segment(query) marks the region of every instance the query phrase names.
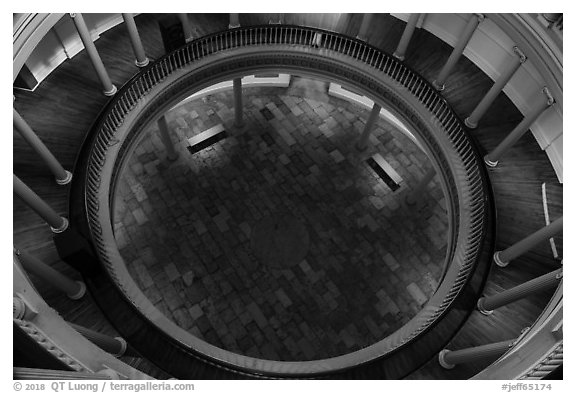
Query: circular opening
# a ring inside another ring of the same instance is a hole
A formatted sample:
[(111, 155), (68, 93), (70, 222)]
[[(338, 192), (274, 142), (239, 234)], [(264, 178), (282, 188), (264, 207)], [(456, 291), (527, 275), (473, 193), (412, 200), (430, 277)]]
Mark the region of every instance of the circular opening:
[[(438, 176), (422, 185), (423, 178), (432, 168), (426, 153), (415, 144), (414, 139), (384, 116), (378, 117), (363, 150), (356, 146), (370, 116), (370, 109), (329, 94), (329, 83), (319, 80), (293, 76), (288, 88), (244, 87), (244, 127), (234, 126), (234, 98), (231, 86), (223, 91), (183, 102), (165, 114), (169, 132), (178, 156), (171, 161), (157, 124), (150, 124), (131, 149), (119, 174), (113, 199), (113, 222), (117, 245), (133, 279), (156, 308), (182, 329), (209, 343), (235, 353), (269, 360), (304, 361), (334, 357), (362, 349), (386, 338), (414, 317), (424, 306), (437, 287), (445, 267), (449, 221), (444, 193)], [(221, 125), (222, 133), (191, 149), (189, 140)]]

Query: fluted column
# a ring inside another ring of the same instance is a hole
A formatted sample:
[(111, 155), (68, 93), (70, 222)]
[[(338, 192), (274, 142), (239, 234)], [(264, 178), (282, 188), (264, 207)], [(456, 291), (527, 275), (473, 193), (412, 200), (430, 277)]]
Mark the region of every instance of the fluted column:
[(356, 148), (359, 150), (365, 150), (367, 147), (369, 137), (375, 124), (379, 117), (380, 112), (382, 107), (376, 103), (374, 103), (371, 112), (367, 121), (365, 125), (364, 130), (356, 144)]
[(125, 354), (128, 347), (126, 341), (121, 337), (113, 337), (103, 334), (73, 323), (68, 323), (83, 336), (94, 344), (99, 347), (103, 350), (117, 357), (123, 356)]
[(476, 128), (479, 121), (493, 103), (503, 89), (518, 69), (522, 63), (526, 61), (526, 57), (516, 45), (513, 49), (516, 55), (506, 68), (498, 78), (490, 89), (478, 104), (471, 114), (465, 120), (466, 126), (470, 128)]
[(473, 14), (471, 18), (468, 21), (464, 30), (461, 34), (450, 56), (444, 65), (437, 78), (432, 83), (435, 88), (441, 91), (445, 89), (445, 81), (456, 64), (475, 31), (480, 22), (484, 19), (484, 15), (480, 14)]
[(563, 217), (560, 217), (553, 222), (535, 232), (506, 249), (495, 253), (493, 257), (496, 264), (501, 267), (506, 267), (510, 261), (522, 255), (537, 245), (541, 242), (550, 238), (562, 231), (563, 227)]
[(177, 13), (178, 17), (181, 22), (182, 25), (185, 38), (185, 41), (188, 42), (193, 40), (193, 34), (192, 30), (187, 13)]
[(59, 162), (31, 128), (13, 107), (13, 126), (24, 139), (40, 157), (42, 160), (54, 175), (57, 184), (62, 185), (68, 184), (72, 180), (72, 175), (69, 171), (65, 170)]
[(493, 310), (539, 292), (552, 288), (557, 287), (559, 281), (562, 277), (562, 268), (528, 281), (509, 289), (503, 291), (495, 295), (486, 297), (482, 297), (478, 300), (477, 305), (478, 310), (484, 315), (488, 315), (492, 314)]
[(13, 367), (13, 379), (16, 380), (105, 380), (118, 379), (118, 377), (114, 378), (107, 372), (102, 371), (96, 373), (69, 371), (43, 369), (33, 368)]
[(23, 250), (14, 249), (14, 252), (20, 262), (24, 268), (50, 284), (62, 292), (64, 292), (70, 299), (77, 300), (82, 298), (86, 292), (86, 287), (84, 283), (80, 281), (75, 281), (59, 272)]
[(242, 82), (241, 78), (234, 78), (233, 81), (234, 99), (235, 117), (235, 121), (234, 125), (239, 128), (241, 128), (244, 126), (243, 113), (242, 89)]
[(13, 185), (14, 193), (20, 198), (45, 221), (50, 225), (51, 229), (54, 233), (60, 233), (64, 231), (68, 228), (68, 220), (65, 218), (60, 216), (32, 190), (15, 175), (13, 175)]
[(239, 14), (237, 13), (230, 13), (229, 16), (229, 29), (237, 28), (240, 27), (239, 16)]
[(406, 51), (411, 39), (415, 29), (418, 21), (421, 15), (420, 13), (411, 13), (408, 20), (401, 38), (399, 42), (396, 50), (393, 55), (400, 60), (404, 60)]
[(112, 96), (117, 92), (117, 88), (113, 85), (95, 46), (90, 33), (81, 13), (71, 13), (70, 16), (71, 16), (88, 55), (90, 58), (93, 66), (103, 87), (103, 91), (106, 96)]
[(503, 354), (508, 351), (508, 349), (512, 347), (516, 341), (516, 339), (494, 343), (454, 351), (445, 349), (440, 352), (438, 359), (441, 366), (446, 369), (452, 369), (458, 364), (478, 361), (482, 361), (495, 358)]
[(167, 158), (172, 161), (177, 160), (178, 154), (174, 147), (174, 145), (171, 139), (169, 131), (167, 122), (165, 116), (162, 116), (157, 122), (159, 129), (159, 133), (161, 140), (165, 147), (167, 151)]
[(430, 182), (436, 175), (436, 172), (433, 167), (426, 172), (424, 176), (416, 186), (410, 191), (405, 200), (408, 205), (413, 205), (417, 202), (419, 197), (423, 194), (427, 186)]
[(484, 157), (485, 164), (491, 167), (495, 167), (498, 163), (499, 160), (508, 149), (513, 145), (525, 134), (540, 115), (549, 107), (554, 104), (554, 99), (551, 95), (548, 89), (545, 87), (541, 90), (544, 94), (544, 99), (540, 99), (538, 104), (507, 136), (495, 149)]
[(135, 64), (139, 67), (144, 67), (149, 64), (149, 60), (146, 55), (144, 50), (140, 36), (138, 32), (137, 27), (134, 20), (133, 14), (129, 13), (123, 13), (122, 15), (130, 37), (132, 46), (136, 59)]
[(371, 21), (374, 15), (375, 14), (369, 13), (365, 14), (363, 14), (361, 25), (359, 29), (359, 31), (356, 37), (356, 38), (367, 42), (368, 40), (368, 32), (370, 27)]

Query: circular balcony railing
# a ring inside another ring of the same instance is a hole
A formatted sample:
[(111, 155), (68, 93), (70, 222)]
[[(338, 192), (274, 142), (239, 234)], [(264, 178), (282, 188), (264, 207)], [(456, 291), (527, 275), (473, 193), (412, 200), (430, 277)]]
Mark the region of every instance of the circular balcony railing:
[[(312, 28), (276, 25), (232, 29), (200, 38), (150, 64), (121, 88), (100, 114), (88, 139), (85, 177), (79, 180), (85, 196), (85, 211), (89, 233), (105, 274), (87, 281), (104, 311), (127, 340), (150, 359), (168, 367), (175, 377), (201, 378), (206, 368), (216, 366), (224, 373), (233, 372), (249, 376), (290, 377), (316, 377), (340, 375), (348, 377), (401, 378), (436, 354), (457, 330), (475, 304), (481, 284), (469, 285), (475, 275), (474, 282), (482, 281), (488, 266), (478, 266), (488, 229), (493, 223), (487, 176), (472, 142), (465, 132), (462, 123), (447, 103), (427, 81), (399, 60), (364, 42), (335, 33)], [(278, 362), (242, 356), (213, 346), (184, 331), (160, 313), (138, 288), (130, 276), (116, 245), (111, 220), (111, 208), (116, 180), (128, 151), (146, 125), (158, 118), (175, 103), (194, 92), (215, 83), (254, 72), (279, 70), (335, 79), (345, 86), (351, 86), (390, 109), (412, 127), (441, 177), (451, 219), (446, 270), (441, 284), (422, 310), (400, 329), (373, 345), (339, 357), (305, 362)], [(118, 291), (110, 291), (105, 281), (111, 280)], [(456, 309), (453, 320), (446, 322), (451, 309)]]

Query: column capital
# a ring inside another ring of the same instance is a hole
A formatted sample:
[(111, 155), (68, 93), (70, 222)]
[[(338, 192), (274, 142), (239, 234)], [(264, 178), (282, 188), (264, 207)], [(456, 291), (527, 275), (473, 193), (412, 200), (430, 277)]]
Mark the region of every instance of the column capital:
[(475, 13), (474, 16), (475, 14), (477, 18), (479, 23), (483, 21), (486, 18), (484, 14), (480, 13)]
[(79, 13), (69, 13), (69, 14), (71, 18), (75, 18), (78, 14)]
[(523, 52), (518, 46), (513, 46), (513, 50), (516, 55), (518, 55), (520, 62), (520, 63), (524, 63), (527, 59), (526, 55)]
[(543, 94), (546, 96), (547, 100), (547, 105), (550, 106), (554, 104), (555, 102), (555, 101), (548, 88), (546, 87), (545, 86), (542, 90)]

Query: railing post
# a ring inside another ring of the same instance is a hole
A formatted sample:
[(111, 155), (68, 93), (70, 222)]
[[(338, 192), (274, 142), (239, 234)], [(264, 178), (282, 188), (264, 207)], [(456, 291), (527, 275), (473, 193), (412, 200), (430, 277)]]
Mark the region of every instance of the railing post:
[(62, 185), (68, 184), (72, 180), (72, 175), (69, 171), (65, 170), (54, 156), (31, 128), (13, 107), (13, 125), (19, 133), (32, 148), (41, 158), (55, 176), (57, 184)]
[(73, 323), (69, 323), (69, 325), (79, 332), (83, 336), (97, 346), (116, 357), (122, 356), (126, 354), (128, 348), (127, 343), (122, 337), (112, 337), (92, 330), (79, 325)]
[(235, 124), (234, 122), (235, 127), (240, 128), (244, 127), (243, 113), (242, 90), (242, 82), (241, 78), (234, 78), (233, 81), (234, 98), (235, 118)]
[(81, 39), (94, 68), (100, 80), (104, 90), (103, 91), (106, 96), (113, 96), (117, 91), (117, 87), (113, 85), (95, 46), (90, 33), (81, 13), (71, 13), (70, 16), (72, 17), (78, 33)]
[(540, 100), (540, 102), (507, 136), (495, 149), (484, 157), (484, 161), (489, 167), (493, 167), (497, 166), (499, 160), (505, 152), (507, 150), (521, 138), (530, 128), (536, 119), (549, 107), (554, 104), (554, 99), (551, 95), (548, 89), (545, 86), (542, 90), (546, 100)]
[(228, 28), (231, 29), (240, 27), (239, 16), (239, 14), (237, 13), (230, 13), (229, 16), (229, 24)]
[(485, 315), (489, 315), (493, 313), (493, 310), (513, 302), (531, 295), (557, 286), (559, 281), (562, 277), (562, 268), (528, 281), (509, 289), (503, 291), (495, 295), (486, 297), (481, 297), (477, 303), (477, 307), (480, 312)]
[(444, 65), (437, 78), (432, 83), (435, 88), (440, 91), (444, 90), (445, 86), (445, 82), (450, 73), (462, 54), (466, 46), (470, 40), (480, 22), (484, 19), (484, 14), (474, 14), (468, 21), (466, 26), (455, 46), (450, 56)]
[(122, 13), (123, 18), (124, 20), (130, 37), (133, 50), (136, 57), (135, 64), (139, 67), (144, 67), (149, 64), (149, 60), (146, 55), (144, 50), (140, 36), (138, 32), (137, 27), (134, 20), (133, 14), (129, 13)]
[(531, 234), (505, 250), (498, 251), (493, 255), (493, 259), (498, 266), (502, 267), (506, 267), (510, 261), (525, 253), (543, 241), (552, 237), (563, 230), (563, 217), (560, 217), (548, 225)]
[(374, 103), (368, 119), (367, 120), (363, 132), (360, 137), (356, 144), (356, 148), (361, 151), (366, 149), (368, 144), (368, 140), (375, 124), (379, 117), (380, 112), (382, 107), (376, 103)]
[(419, 19), (421, 15), (420, 13), (411, 13), (406, 25), (403, 33), (396, 50), (393, 55), (400, 60), (404, 60), (406, 51)]
[(36, 275), (67, 295), (70, 299), (77, 300), (82, 298), (86, 292), (86, 287), (84, 283), (80, 281), (75, 281), (59, 272), (28, 253), (14, 248), (14, 252), (17, 258), (25, 269)]
[(426, 172), (424, 176), (414, 188), (410, 190), (408, 195), (407, 195), (405, 200), (407, 205), (414, 205), (419, 199), (424, 192), (427, 186), (430, 182), (435, 176), (436, 172), (433, 167)]
[(182, 25), (186, 43), (187, 43), (193, 40), (193, 34), (192, 30), (187, 13), (178, 13), (177, 15)]
[(478, 104), (471, 114), (465, 120), (466, 126), (470, 128), (476, 128), (479, 121), (493, 103), (503, 89), (521, 65), (521, 64), (525, 62), (527, 58), (516, 45), (512, 48), (516, 55), (503, 72), (498, 78), (490, 89)]
[(158, 124), (160, 137), (167, 151), (167, 158), (172, 161), (176, 160), (178, 158), (178, 154), (174, 147), (174, 146), (169, 133), (168, 126), (165, 116), (161, 116), (156, 123)]
[(370, 13), (366, 13), (368, 14), (363, 14), (361, 25), (359, 29), (359, 31), (356, 37), (358, 39), (368, 42), (368, 33), (372, 18), (373, 18), (374, 14)]
[(508, 351), (515, 343), (518, 340), (516, 339), (494, 343), (454, 351), (445, 349), (439, 353), (438, 359), (441, 366), (446, 369), (452, 369), (458, 364), (477, 361), (481, 361), (497, 357)]
[(26, 185), (15, 175), (13, 175), (13, 188), (18, 197), (22, 199), (25, 203), (50, 225), (52, 232), (57, 233), (63, 232), (67, 229), (69, 224), (67, 219), (60, 216), (49, 206), (33, 191)]

